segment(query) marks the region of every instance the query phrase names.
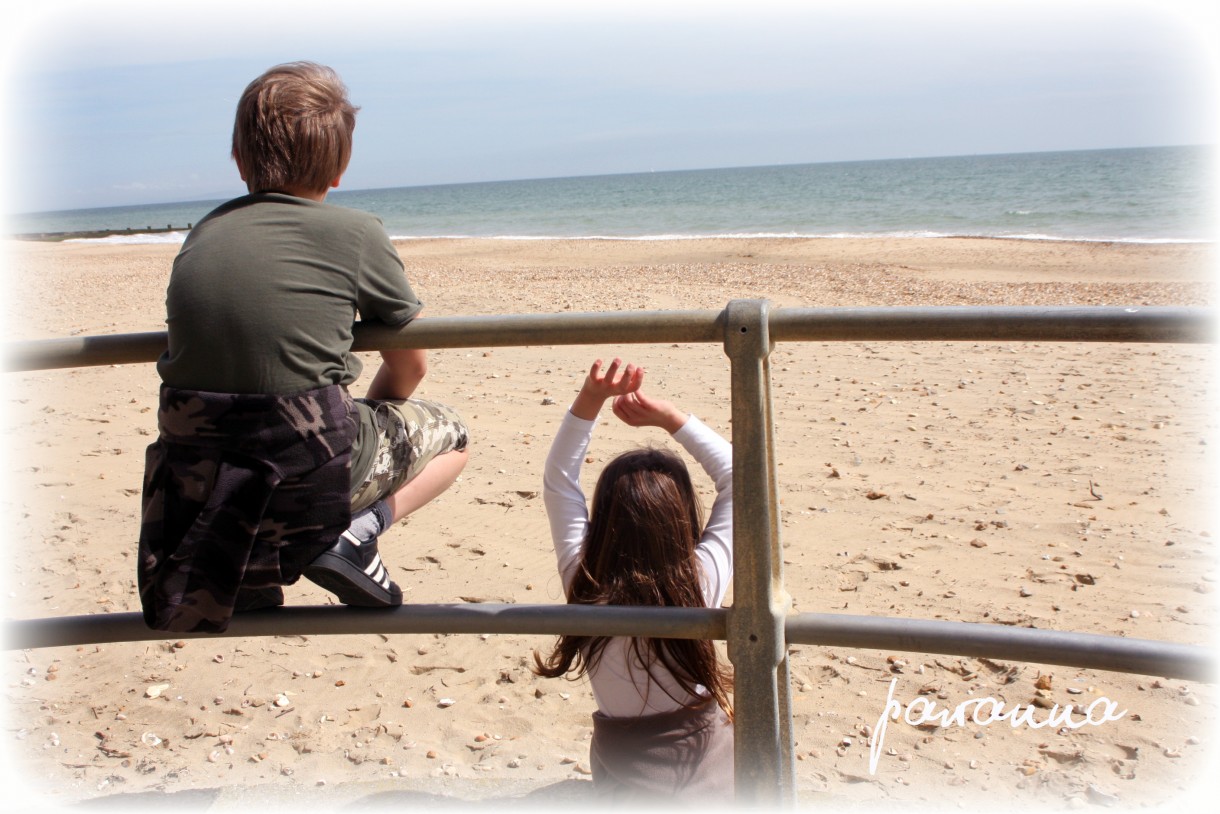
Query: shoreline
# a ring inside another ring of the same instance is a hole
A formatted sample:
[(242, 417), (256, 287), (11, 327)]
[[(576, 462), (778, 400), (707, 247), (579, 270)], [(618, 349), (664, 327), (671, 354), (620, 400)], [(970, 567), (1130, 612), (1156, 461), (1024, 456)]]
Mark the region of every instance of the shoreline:
[[(1220, 242), (1217, 238), (1127, 238), (1105, 237), (1068, 237), (1047, 235), (982, 235), (943, 233), (875, 233), (817, 234), (726, 233), (718, 234), (584, 235), (390, 235), (393, 242), (480, 240), (514, 242), (584, 241), (603, 242), (662, 242), (756, 240), (793, 241), (818, 240), (967, 240), (1081, 244), (1152, 246), (1173, 246), (1186, 245), (1213, 246)], [(146, 235), (163, 235), (178, 232), (189, 233), (193, 224), (182, 227), (107, 229), (79, 231), (16, 233), (2, 236), (7, 240), (22, 242), (59, 242), (72, 241), (103, 242), (110, 238), (136, 238)], [(114, 241), (116, 245), (139, 245), (140, 240)]]
[(10, 235), (5, 235), (6, 239), (25, 242), (60, 242), (76, 240), (98, 241), (113, 237), (137, 237), (145, 235), (154, 235), (178, 232), (189, 232), (193, 227), (192, 223), (184, 227), (177, 227), (170, 225), (166, 227), (152, 228), (103, 229), (78, 231), (18, 233)]

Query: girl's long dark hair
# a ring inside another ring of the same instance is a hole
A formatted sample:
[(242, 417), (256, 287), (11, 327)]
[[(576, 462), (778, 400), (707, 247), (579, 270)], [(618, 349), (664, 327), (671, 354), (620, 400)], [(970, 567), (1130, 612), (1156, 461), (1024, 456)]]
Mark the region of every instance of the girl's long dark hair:
[[(705, 607), (695, 551), (702, 532), (702, 512), (687, 469), (678, 455), (659, 449), (638, 449), (621, 454), (604, 467), (595, 489), (582, 556), (567, 592), (568, 603), (646, 606)], [(711, 640), (631, 638), (629, 658), (650, 669), (658, 662), (669, 671), (684, 692), (697, 698), (696, 685), (703, 685), (730, 716), (731, 673), (718, 658)], [(545, 661), (534, 651), (534, 673), (551, 679), (572, 672), (576, 679), (598, 665), (609, 636), (561, 636)]]

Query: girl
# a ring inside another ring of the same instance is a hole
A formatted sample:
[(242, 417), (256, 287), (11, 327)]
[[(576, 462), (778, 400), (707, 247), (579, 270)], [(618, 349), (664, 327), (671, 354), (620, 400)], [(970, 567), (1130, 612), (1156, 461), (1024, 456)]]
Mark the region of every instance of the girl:
[[(640, 392), (644, 370), (616, 359), (603, 372), (601, 359), (595, 361), (557, 433), (544, 468), (544, 498), (560, 572), (568, 603), (700, 607), (719, 607), (732, 577), (732, 446), (697, 418)], [(545, 661), (535, 652), (535, 673), (545, 677), (588, 675), (597, 705), (590, 759), (597, 794), (618, 799), (649, 796), (713, 797), (722, 803), (733, 799), (733, 751), (729, 668), (719, 661), (712, 641), (618, 637), (561, 636)], [(640, 449), (624, 453), (606, 465), (595, 488), (591, 515), (579, 484), (580, 470), (602, 405), (611, 398), (614, 415), (632, 427), (653, 426), (666, 430), (699, 462), (716, 486), (717, 496), (706, 527), (686, 466), (678, 456), (664, 450)]]

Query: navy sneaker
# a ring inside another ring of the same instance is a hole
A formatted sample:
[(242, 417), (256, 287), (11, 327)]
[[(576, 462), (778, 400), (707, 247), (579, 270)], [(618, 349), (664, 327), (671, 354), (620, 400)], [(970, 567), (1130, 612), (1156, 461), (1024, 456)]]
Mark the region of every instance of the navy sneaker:
[(391, 579), (378, 553), (376, 538), (363, 543), (346, 530), (331, 548), (317, 557), (303, 570), (303, 576), (336, 595), (343, 604), (364, 607), (395, 607), (402, 604), (402, 591)]

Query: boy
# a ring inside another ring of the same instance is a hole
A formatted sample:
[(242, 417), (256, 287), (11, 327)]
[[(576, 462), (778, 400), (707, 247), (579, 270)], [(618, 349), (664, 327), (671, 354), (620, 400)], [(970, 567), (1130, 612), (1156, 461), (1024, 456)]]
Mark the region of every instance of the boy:
[(175, 261), (167, 294), (168, 349), (156, 364), (162, 380), (158, 440), (148, 448), (138, 571), (145, 620), (153, 629), (224, 631), (233, 612), (283, 604), (282, 586), (305, 576), (350, 605), (393, 608), (403, 599), (377, 554), (377, 535), (451, 486), (467, 462), (467, 427), (444, 405), (410, 399), (428, 369), (423, 349), (387, 349), (365, 399), (353, 400), (345, 388), (361, 373), (361, 363), (351, 352), (354, 318), (400, 326), (419, 316), (422, 306), (408, 285), (401, 260), (376, 217), (323, 203), (347, 167), (356, 112), (339, 77), (330, 68), (304, 62), (275, 66), (250, 84), (238, 103), (231, 153), (250, 194), (224, 204), (195, 225)]

